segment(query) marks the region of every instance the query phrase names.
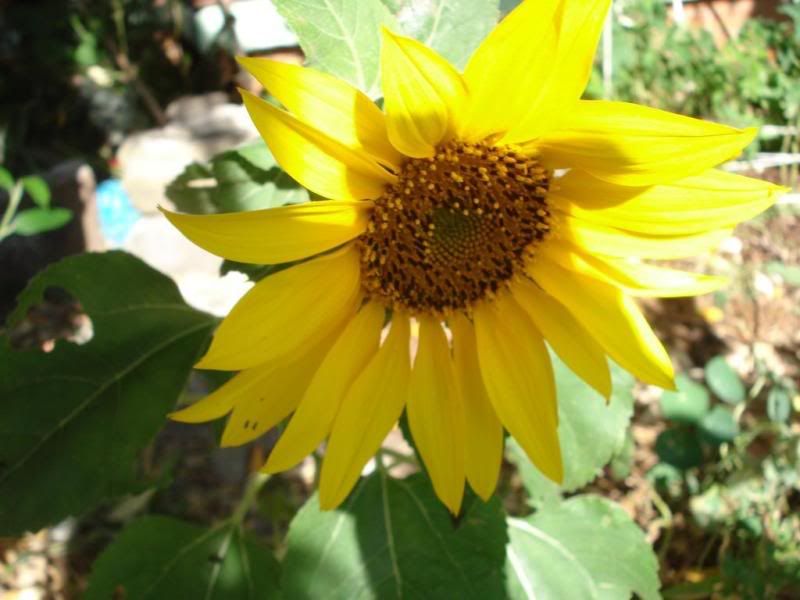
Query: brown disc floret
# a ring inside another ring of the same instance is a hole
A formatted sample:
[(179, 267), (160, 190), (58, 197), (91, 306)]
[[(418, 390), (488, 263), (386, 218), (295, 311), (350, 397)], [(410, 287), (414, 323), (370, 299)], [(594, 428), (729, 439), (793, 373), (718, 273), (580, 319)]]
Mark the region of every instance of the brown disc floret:
[(472, 304), (497, 291), (522, 269), (528, 257), (550, 231), (550, 212), (547, 201), (550, 174), (535, 158), (524, 155), (509, 147), (453, 142), (438, 148), (433, 158), (407, 159), (398, 174), (398, 178), (375, 203), (367, 230), (360, 238), (362, 284), (367, 296), (382, 302), (388, 307), (411, 312), (444, 315), (453, 310), (468, 310)]

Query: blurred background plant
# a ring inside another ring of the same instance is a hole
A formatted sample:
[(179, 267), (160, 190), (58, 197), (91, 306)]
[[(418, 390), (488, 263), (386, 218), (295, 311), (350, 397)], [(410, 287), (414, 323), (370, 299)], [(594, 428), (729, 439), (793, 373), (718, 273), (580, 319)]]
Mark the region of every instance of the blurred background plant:
[[(468, 498), (465, 531), (495, 543), (483, 561), (505, 572), (510, 597), (526, 596), (519, 569), (528, 569), (558, 598), (558, 569), (583, 574), (573, 582), (590, 598), (599, 582), (615, 581), (614, 594), (649, 596), (656, 566), (667, 598), (800, 598), (800, 267), (798, 189), (800, 152), (800, 1), (615, 0), (586, 97), (626, 100), (741, 126), (760, 125), (760, 135), (744, 156), (724, 167), (793, 187), (779, 205), (736, 231), (718, 253), (680, 266), (731, 277), (731, 285), (705, 298), (646, 301), (645, 307), (680, 372), (676, 393), (636, 385), (617, 369), (615, 397), (608, 409), (559, 364), (562, 421), (575, 434), (562, 445), (570, 466), (563, 489), (547, 483), (510, 440), (497, 502), (487, 507)], [(190, 305), (222, 315), (251, 283), (282, 269), (281, 265), (248, 266), (215, 260), (183, 241), (155, 211), (158, 203), (197, 213), (249, 210), (307, 201), (310, 197), (280, 169), (248, 122), (234, 88), (264, 92), (236, 68), (235, 53), (248, 53), (310, 63), (353, 81), (352, 66), (320, 25), (337, 21), (362, 54), (363, 68), (377, 74), (374, 42), (368, 33), (384, 21), (428, 42), (462, 67), (469, 51), (517, 0), (369, 0), (337, 3), (252, 0), (7, 0), (0, 7), (0, 323), (10, 314), (0, 345), (0, 394), (5, 360), (34, 380), (44, 368), (13, 348), (45, 351), (50, 371), (63, 374), (69, 352), (103, 352), (94, 375), (102, 380), (107, 357), (132, 365), (142, 348), (123, 344), (131, 323), (108, 310), (115, 300), (148, 307), (147, 285), (207, 334), (215, 319), (187, 308), (163, 277), (119, 253), (75, 257), (34, 275), (65, 255), (121, 247), (172, 277)], [(315, 460), (265, 483), (251, 477), (275, 440), (271, 433), (247, 448), (218, 449), (219, 424), (191, 427), (162, 421), (189, 372), (191, 358), (168, 345), (154, 368), (138, 364), (132, 374), (160, 382), (145, 406), (137, 396), (119, 400), (126, 426), (129, 479), (104, 481), (104, 494), (72, 477), (57, 481), (72, 492), (55, 495), (47, 480), (68, 472), (68, 454), (56, 445), (26, 489), (11, 494), (0, 470), (0, 526), (4, 510), (26, 510), (25, 497), (49, 500), (25, 528), (53, 525), (23, 537), (15, 527), (0, 527), (0, 551), (0, 595), (27, 592), (43, 597), (103, 596), (115, 577), (135, 577), (123, 569), (129, 556), (148, 555), (159, 530), (171, 532), (175, 546), (160, 548), (167, 555), (200, 540), (237, 540), (234, 570), (257, 558), (266, 578), (307, 594), (303, 553), (321, 550), (299, 542), (339, 539), (350, 580), (370, 586), (357, 557), (367, 533), (339, 524), (305, 504), (314, 489)], [(419, 469), (409, 446), (396, 431), (386, 453), (393, 476)], [(188, 403), (217, 386), (225, 378), (193, 373), (179, 403)], [(89, 462), (102, 463), (90, 425), (80, 420), (72, 434)], [(15, 428), (41, 423), (39, 408), (13, 393)], [(588, 540), (635, 566), (633, 574), (596, 560)], [(417, 475), (408, 484), (431, 515), (439, 509)], [(414, 509), (391, 478), (384, 494), (410, 515)], [(477, 524), (503, 528), (500, 501), (507, 512), (508, 551), (497, 529), (469, 529)], [(563, 556), (530, 530), (557, 537), (572, 555)], [(447, 536), (453, 527), (444, 514), (430, 521), (437, 536)], [(204, 543), (187, 560), (203, 566), (215, 548)], [(364, 484), (364, 497), (379, 499), (378, 473)], [(165, 335), (180, 325), (153, 313)], [(370, 503), (360, 499), (351, 513), (370, 516)], [(617, 537), (608, 540), (599, 524), (610, 523)], [(282, 559), (280, 568), (263, 549)]]

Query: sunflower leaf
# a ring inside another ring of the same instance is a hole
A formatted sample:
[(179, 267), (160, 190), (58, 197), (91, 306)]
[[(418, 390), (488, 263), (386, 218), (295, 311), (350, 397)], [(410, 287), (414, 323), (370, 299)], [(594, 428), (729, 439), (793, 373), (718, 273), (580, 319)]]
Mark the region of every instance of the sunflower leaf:
[(506, 528), (500, 501), (496, 497), (486, 504), (470, 495), (459, 518), (455, 521), (434, 494), (429, 480), (419, 473), (401, 481), (379, 472), (362, 481), (342, 508), (336, 511), (321, 512), (315, 495), (299, 512), (290, 526), (287, 555), (283, 563), (282, 587), (287, 598), (478, 598), (504, 598), (502, 571), (505, 558)]
[(389, 12), (380, 0), (361, 0), (354, 2), (343, 0), (307, 0), (300, 2), (293, 0), (274, 0), (275, 6), (295, 33), (310, 64), (349, 82), (374, 98), (380, 95), (379, 72), (380, 25), (393, 22)]
[(498, 0), (382, 0), (393, 14), (402, 32), (421, 41), (438, 52), (460, 70), (465, 66), (471, 54), (497, 23), (499, 15)]
[(538, 506), (557, 503), (563, 491), (573, 491), (593, 480), (600, 471), (624, 446), (626, 429), (633, 412), (632, 377), (618, 366), (611, 364), (613, 391), (611, 399), (608, 405), (601, 396), (568, 369), (558, 357), (551, 353), (556, 382), (559, 411), (559, 434), (565, 472), (563, 486), (560, 487), (542, 475), (525, 455), (515, 440), (508, 438), (506, 445), (508, 458), (518, 467), (525, 488), (533, 505)]
[(187, 166), (181, 174), (167, 186), (166, 194), (179, 211), (195, 214), (203, 214), (254, 210), (304, 202), (309, 199), (308, 193), (295, 182), (279, 167), (263, 142), (253, 144), (218, 154), (207, 164), (193, 163)]
[(81, 513), (101, 500), (128, 491), (134, 476), (134, 461), (139, 451), (157, 432), (182, 389), (194, 361), (207, 342), (216, 319), (186, 306), (174, 282), (123, 251), (72, 256), (46, 269), (32, 281), (18, 299), (18, 306), (9, 319), (9, 329), (21, 321), (28, 310), (52, 288), (60, 288), (75, 296), (92, 322), (93, 338), (82, 346), (60, 340), (51, 352), (12, 349), (7, 338), (0, 338), (0, 393), (4, 416), (0, 434), (0, 534), (10, 535), (39, 528), (71, 514)]
[(597, 496), (585, 495), (573, 497), (557, 506), (540, 510), (526, 519), (508, 518), (509, 543), (506, 575), (509, 597), (513, 599), (535, 598), (542, 599), (578, 598), (612, 600), (626, 600), (634, 594), (646, 600), (659, 598), (658, 562), (642, 531), (618, 505)]
[(279, 565), (269, 551), (244, 535), (239, 527), (231, 523), (208, 529), (166, 517), (151, 516), (140, 519), (129, 525), (95, 563), (85, 599), (106, 599), (121, 596), (142, 599), (174, 598), (243, 599), (275, 598), (278, 594)]

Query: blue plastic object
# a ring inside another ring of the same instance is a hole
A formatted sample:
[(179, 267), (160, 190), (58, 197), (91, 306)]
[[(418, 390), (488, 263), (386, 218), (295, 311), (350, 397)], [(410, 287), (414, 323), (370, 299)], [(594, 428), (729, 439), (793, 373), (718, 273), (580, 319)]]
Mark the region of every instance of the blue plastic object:
[(136, 222), (142, 216), (133, 205), (119, 180), (115, 179), (108, 179), (99, 184), (96, 191), (97, 205), (101, 231), (106, 240), (116, 247), (122, 245)]

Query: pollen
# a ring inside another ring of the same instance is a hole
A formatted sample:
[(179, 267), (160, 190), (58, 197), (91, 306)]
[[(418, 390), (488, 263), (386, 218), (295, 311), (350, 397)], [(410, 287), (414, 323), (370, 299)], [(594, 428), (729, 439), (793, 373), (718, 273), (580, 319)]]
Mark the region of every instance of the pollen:
[(498, 292), (523, 270), (525, 264), (550, 231), (550, 210), (546, 199), (551, 175), (535, 158), (523, 155), (510, 148), (458, 142), (452, 142), (438, 148), (433, 158), (408, 159), (402, 166), (397, 179), (374, 204), (367, 230), (358, 240), (361, 257), (362, 286), (366, 295), (390, 308), (417, 314), (444, 316), (456, 310), (468, 312), (473, 304)]

